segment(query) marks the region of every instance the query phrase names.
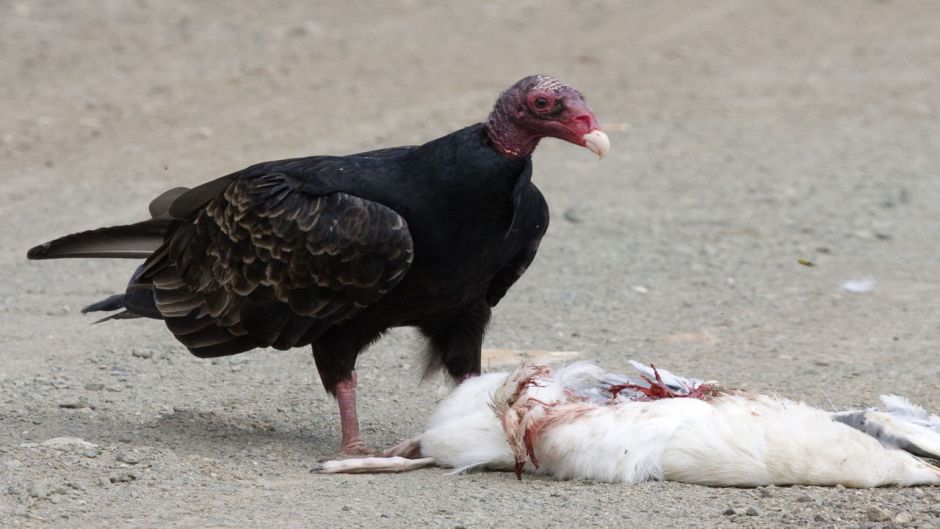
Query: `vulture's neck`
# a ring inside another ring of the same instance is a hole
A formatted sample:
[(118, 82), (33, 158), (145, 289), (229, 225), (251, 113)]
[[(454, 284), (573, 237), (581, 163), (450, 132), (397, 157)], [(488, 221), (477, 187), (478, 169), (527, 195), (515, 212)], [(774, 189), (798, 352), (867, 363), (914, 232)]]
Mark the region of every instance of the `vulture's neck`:
[(514, 123), (511, 119), (511, 115), (504, 105), (497, 104), (494, 108), (489, 117), (485, 126), (490, 140), (495, 150), (510, 158), (519, 159), (527, 159), (532, 155), (541, 137), (532, 135)]

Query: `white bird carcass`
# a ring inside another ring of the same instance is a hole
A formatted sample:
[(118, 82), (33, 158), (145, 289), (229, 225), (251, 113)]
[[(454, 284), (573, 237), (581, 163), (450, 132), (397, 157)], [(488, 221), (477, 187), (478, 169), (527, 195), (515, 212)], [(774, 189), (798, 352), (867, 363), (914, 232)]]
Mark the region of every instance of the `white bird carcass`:
[(545, 364), (524, 364), (511, 373), (493, 373), (466, 380), (436, 407), (424, 434), (387, 452), (393, 457), (350, 459), (323, 463), (321, 472), (360, 472), (401, 471), (433, 464), (463, 471), (476, 468), (527, 471), (563, 479), (585, 479), (633, 484), (649, 480), (667, 480), (714, 486), (805, 485), (843, 485), (849, 487), (904, 486), (940, 483), (940, 470), (918, 456), (940, 459), (940, 418), (899, 397), (882, 397), (887, 411), (867, 410), (832, 413), (801, 403), (754, 393), (728, 389), (632, 363), (642, 374), (639, 378), (615, 374), (583, 361), (555, 369)]

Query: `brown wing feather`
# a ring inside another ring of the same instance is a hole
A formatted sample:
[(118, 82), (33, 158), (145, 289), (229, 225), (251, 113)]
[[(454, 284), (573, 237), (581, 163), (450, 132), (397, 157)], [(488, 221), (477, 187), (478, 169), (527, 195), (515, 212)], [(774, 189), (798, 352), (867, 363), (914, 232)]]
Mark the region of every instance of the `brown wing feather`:
[[(292, 347), (301, 340), (347, 319), (382, 297), (401, 280), (411, 264), (413, 248), (411, 237), (404, 219), (386, 206), (342, 192), (313, 197), (299, 190), (293, 177), (278, 173), (250, 179), (235, 179), (221, 195), (211, 200), (192, 222), (181, 225), (146, 267), (154, 285), (157, 307), (168, 319), (168, 328), (198, 355), (201, 347), (212, 346), (213, 354), (223, 354), (226, 336), (242, 350), (259, 346)], [(173, 320), (212, 320), (212, 331), (194, 322)]]

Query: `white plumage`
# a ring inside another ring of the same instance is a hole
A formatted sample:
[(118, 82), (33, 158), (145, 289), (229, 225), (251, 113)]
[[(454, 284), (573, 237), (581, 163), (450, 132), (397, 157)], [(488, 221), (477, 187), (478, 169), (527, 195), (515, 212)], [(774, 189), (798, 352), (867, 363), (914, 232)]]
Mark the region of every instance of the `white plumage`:
[(864, 410), (834, 414), (801, 403), (762, 395), (728, 390), (633, 363), (645, 379), (611, 373), (589, 363), (578, 363), (556, 369), (543, 364), (524, 364), (511, 373), (488, 374), (465, 381), (435, 408), (425, 432), (415, 442), (402, 444), (394, 455), (414, 455), (419, 447), (423, 460), (378, 458), (326, 462), (323, 472), (399, 471), (431, 464), (459, 469), (481, 468), (518, 471), (524, 464), (528, 471), (564, 479), (590, 479), (609, 482), (637, 483), (653, 479), (722, 486), (745, 486), (798, 484), (861, 487), (892, 485), (940, 484), (940, 470), (912, 454), (940, 459), (940, 418), (897, 396), (882, 397), (886, 411)]

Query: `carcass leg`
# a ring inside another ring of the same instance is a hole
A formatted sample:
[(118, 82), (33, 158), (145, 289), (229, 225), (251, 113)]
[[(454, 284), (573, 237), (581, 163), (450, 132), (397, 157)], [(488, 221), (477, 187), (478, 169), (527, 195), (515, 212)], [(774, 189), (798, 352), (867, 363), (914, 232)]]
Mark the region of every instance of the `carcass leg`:
[(322, 473), (370, 473), (393, 472), (402, 472), (434, 465), (434, 458), (409, 459), (402, 457), (364, 457), (323, 462), (316, 470)]

